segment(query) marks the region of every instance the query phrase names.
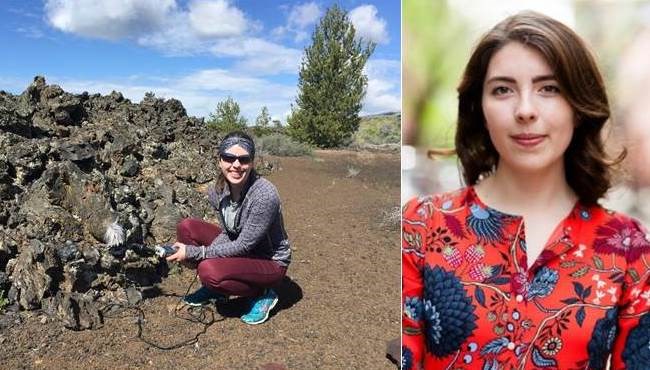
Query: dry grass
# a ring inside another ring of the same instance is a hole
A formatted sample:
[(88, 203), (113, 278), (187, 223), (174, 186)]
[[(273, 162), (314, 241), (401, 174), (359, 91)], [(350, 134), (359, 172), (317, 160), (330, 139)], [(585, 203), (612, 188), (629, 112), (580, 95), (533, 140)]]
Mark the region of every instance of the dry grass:
[(398, 206), (396, 206), (382, 212), (381, 223), (383, 226), (390, 227), (399, 226), (401, 221), (401, 208)]
[(360, 169), (352, 166), (348, 166), (347, 170), (348, 172), (346, 176), (347, 177), (349, 178), (357, 176), (361, 171)]

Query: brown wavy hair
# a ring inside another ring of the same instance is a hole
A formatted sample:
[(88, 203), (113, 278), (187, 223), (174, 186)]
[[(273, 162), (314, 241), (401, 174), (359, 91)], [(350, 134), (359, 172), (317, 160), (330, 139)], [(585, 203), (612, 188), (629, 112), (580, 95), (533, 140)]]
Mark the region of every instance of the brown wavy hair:
[(462, 174), (466, 184), (475, 185), (481, 176), (490, 173), (497, 164), (499, 156), (491, 141), (486, 126), (481, 103), (483, 86), (489, 63), (493, 55), (505, 45), (511, 42), (519, 42), (540, 52), (552, 69), (563, 94), (573, 109), (575, 117), (575, 128), (571, 142), (564, 155), (565, 169), (567, 182), (585, 205), (595, 204), (612, 185), (612, 167), (622, 161), (626, 154), (625, 150), (613, 161), (609, 160), (605, 150), (601, 132), (610, 115), (610, 108), (603, 79), (593, 56), (581, 38), (573, 31), (562, 23), (540, 13), (525, 11), (509, 17), (499, 23), (482, 37), (471, 55), (458, 88), (459, 100), (455, 149), (462, 167)]

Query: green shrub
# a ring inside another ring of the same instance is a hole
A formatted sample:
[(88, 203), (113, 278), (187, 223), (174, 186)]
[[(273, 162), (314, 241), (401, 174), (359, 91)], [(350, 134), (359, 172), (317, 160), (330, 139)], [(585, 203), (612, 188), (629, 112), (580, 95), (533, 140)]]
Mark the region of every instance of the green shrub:
[(355, 132), (352, 145), (355, 145), (361, 147), (368, 145), (399, 144), (400, 142), (401, 129), (400, 122), (400, 114), (388, 114), (365, 117), (362, 118), (359, 129)]
[(295, 141), (286, 135), (276, 133), (265, 136), (258, 137), (256, 145), (260, 153), (281, 156), (298, 156), (309, 155), (312, 153), (312, 149), (309, 145)]
[(249, 128), (248, 126), (248, 131), (252, 133), (255, 137), (259, 137), (268, 136), (276, 134), (284, 135), (286, 131), (285, 127), (279, 126), (271, 126), (267, 127), (257, 126), (250, 126)]

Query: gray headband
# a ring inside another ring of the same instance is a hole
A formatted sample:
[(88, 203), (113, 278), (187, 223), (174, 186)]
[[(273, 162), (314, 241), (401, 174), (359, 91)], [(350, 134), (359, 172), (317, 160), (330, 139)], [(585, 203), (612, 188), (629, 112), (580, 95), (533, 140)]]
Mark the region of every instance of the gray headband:
[(219, 154), (223, 153), (230, 148), (235, 145), (239, 145), (248, 152), (253, 160), (255, 156), (255, 145), (253, 141), (243, 137), (235, 136), (231, 137), (227, 138), (222, 141), (219, 147)]

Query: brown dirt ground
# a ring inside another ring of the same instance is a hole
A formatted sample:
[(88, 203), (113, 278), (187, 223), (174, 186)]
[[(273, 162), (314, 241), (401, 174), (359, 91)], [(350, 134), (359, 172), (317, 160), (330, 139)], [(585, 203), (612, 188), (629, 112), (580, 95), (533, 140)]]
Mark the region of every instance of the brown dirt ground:
[[(392, 369), (396, 368), (384, 357), (386, 341), (399, 336), (400, 287), (399, 220), (386, 224), (384, 214), (399, 205), (400, 167), (398, 154), (338, 151), (317, 151), (313, 158), (266, 158), (280, 166), (268, 178), (278, 187), (282, 199), (286, 226), (294, 249), (293, 261), (288, 271), (288, 278), (279, 289), (280, 302), (269, 321), (259, 326), (247, 326), (238, 319), (242, 304), (240, 299), (217, 308), (216, 320), (198, 340), (197, 344), (167, 351), (158, 349), (137, 339), (136, 311), (130, 310), (106, 319), (101, 329), (78, 332), (64, 329), (60, 323), (37, 312), (19, 314), (23, 321), (0, 332), (0, 368), (12, 369), (33, 368), (63, 369), (76, 368), (121, 369), (203, 368), (226, 369), (272, 369), (274, 363), (290, 369)], [(167, 347), (193, 337), (204, 327), (200, 324), (185, 321), (175, 315), (174, 308), (194, 276), (191, 270), (183, 269), (180, 273), (172, 274), (160, 284), (160, 292), (138, 304), (145, 314), (143, 337)]]

